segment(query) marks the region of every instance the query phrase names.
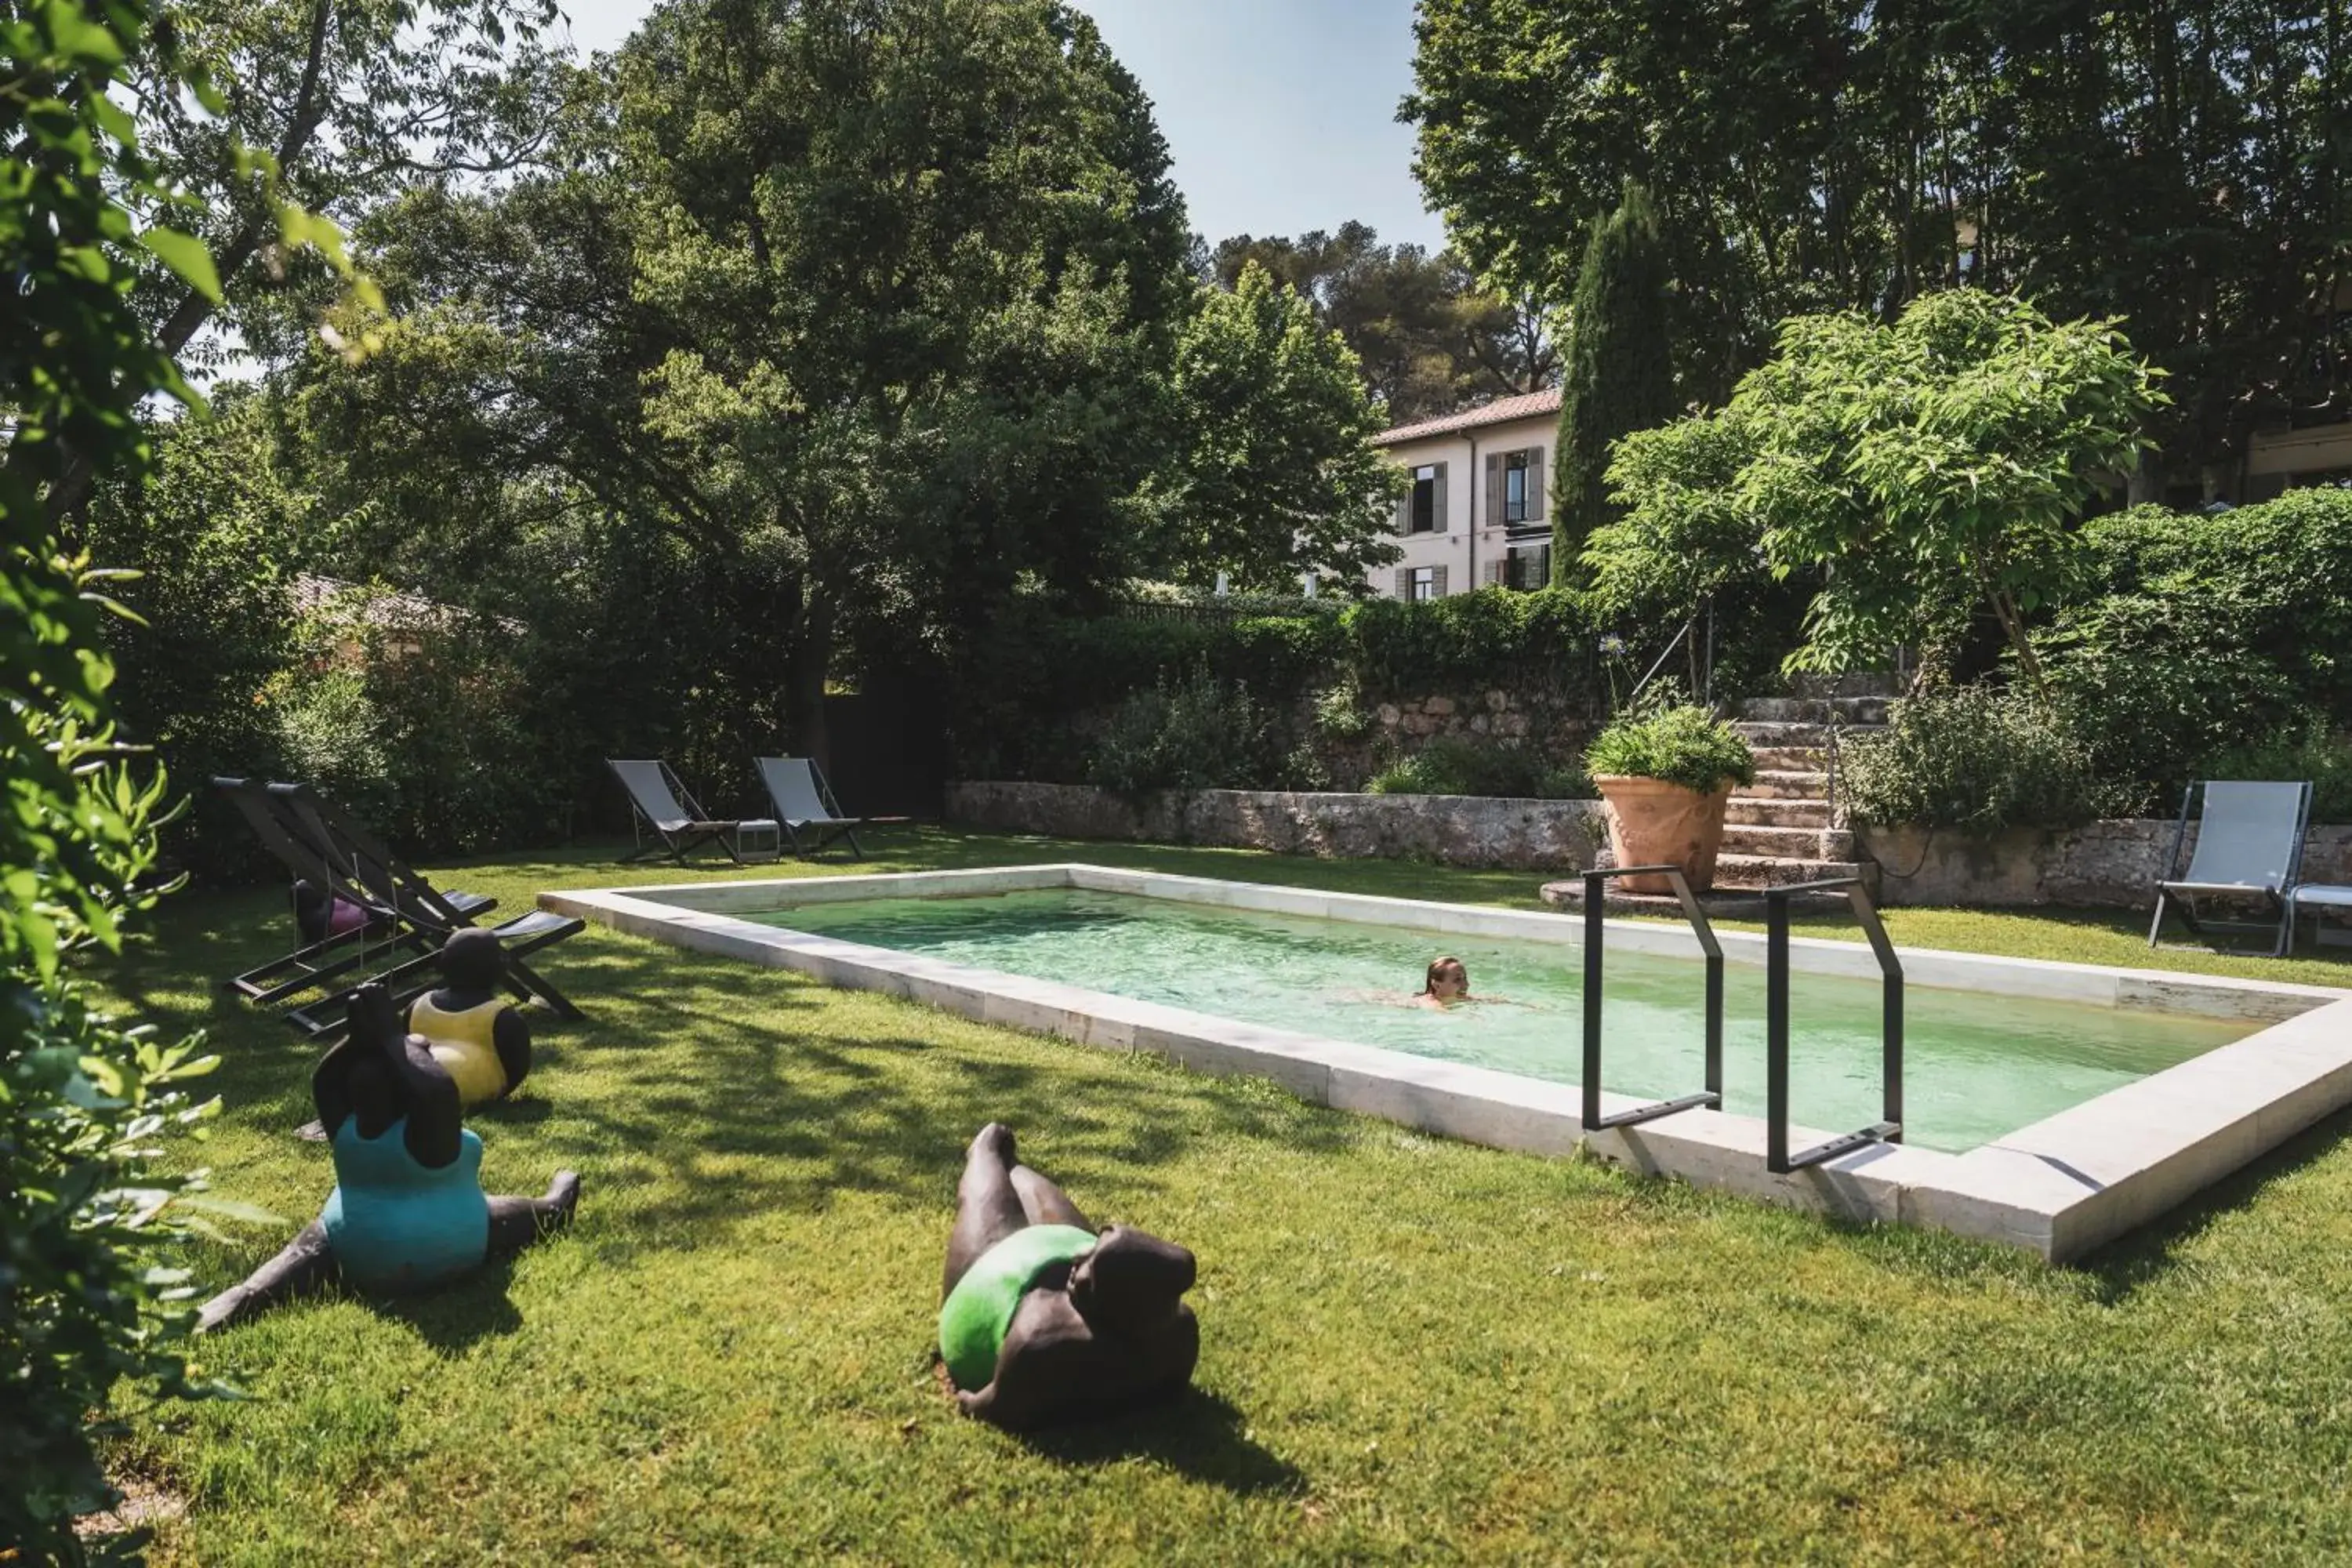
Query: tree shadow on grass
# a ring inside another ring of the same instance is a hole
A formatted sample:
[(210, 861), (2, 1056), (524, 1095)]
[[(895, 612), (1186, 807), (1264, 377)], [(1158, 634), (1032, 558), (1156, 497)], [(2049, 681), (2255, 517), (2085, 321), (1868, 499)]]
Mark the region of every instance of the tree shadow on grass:
[(1103, 1420), (1015, 1436), (1030, 1450), (1055, 1461), (1074, 1466), (1101, 1466), (1136, 1458), (1154, 1461), (1196, 1480), (1216, 1485), (1238, 1495), (1303, 1494), (1307, 1484), (1304, 1473), (1249, 1436), (1244, 1413), (1224, 1398), (1189, 1387), (1169, 1401)]

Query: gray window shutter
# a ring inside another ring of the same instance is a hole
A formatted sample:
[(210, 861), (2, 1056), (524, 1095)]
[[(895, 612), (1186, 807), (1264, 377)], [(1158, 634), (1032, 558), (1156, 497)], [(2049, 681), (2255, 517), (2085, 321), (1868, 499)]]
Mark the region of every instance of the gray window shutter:
[(1392, 519), (1392, 531), (1399, 536), (1408, 535), (1410, 529), (1415, 485), (1410, 483), (1396, 503)]
[(1504, 584), (1506, 580), (1506, 569), (1508, 563), (1507, 558), (1489, 558), (1484, 565), (1484, 585), (1491, 587)]
[(1449, 531), (1447, 506), (1447, 464), (1440, 463), (1435, 466), (1435, 478), (1433, 485), (1433, 531), (1442, 533)]
[(1486, 525), (1500, 526), (1505, 519), (1506, 484), (1505, 454), (1492, 453), (1486, 458)]
[(1448, 568), (1444, 565), (1437, 565), (1432, 569), (1432, 597), (1444, 597), (1447, 592)]
[(1533, 576), (1529, 584), (1530, 588), (1543, 588), (1551, 584), (1552, 547), (1547, 544), (1540, 547), (1537, 553)]
[(1540, 521), (1547, 514), (1544, 454), (1542, 448), (1537, 447), (1528, 451), (1526, 484), (1527, 499), (1526, 518), (1528, 522)]
[(1395, 580), (1395, 596), (1401, 600), (1409, 600), (1412, 596), (1412, 568), (1401, 567), (1396, 570)]

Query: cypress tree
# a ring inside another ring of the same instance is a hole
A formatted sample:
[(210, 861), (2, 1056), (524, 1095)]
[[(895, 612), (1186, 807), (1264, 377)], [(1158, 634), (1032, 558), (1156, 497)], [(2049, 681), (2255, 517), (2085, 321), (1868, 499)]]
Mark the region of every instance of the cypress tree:
[(1554, 493), (1554, 577), (1564, 584), (1583, 581), (1580, 557), (1589, 535), (1618, 514), (1609, 501), (1605, 478), (1612, 445), (1626, 434), (1664, 424), (1683, 411), (1675, 397), (1671, 335), (1668, 259), (1654, 207), (1645, 191), (1629, 180), (1618, 210), (1596, 223), (1583, 258), (1565, 345), (1563, 390)]

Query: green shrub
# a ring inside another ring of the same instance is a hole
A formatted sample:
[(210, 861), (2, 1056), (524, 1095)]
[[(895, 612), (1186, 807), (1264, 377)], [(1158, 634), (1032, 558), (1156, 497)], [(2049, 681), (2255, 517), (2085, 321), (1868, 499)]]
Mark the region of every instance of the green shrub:
[(1853, 813), (1859, 819), (1886, 825), (1910, 824), (1985, 834), (2013, 826), (2062, 828), (2089, 821), (2124, 804), (2098, 782), (2090, 753), (2067, 710), (2021, 691), (1973, 687), (1895, 703), (1885, 732), (1846, 742), (1841, 754), (1843, 786)]
[(1366, 793), (1391, 795), (1438, 795), (1538, 799), (1571, 799), (1592, 798), (1591, 781), (1576, 767), (1553, 763), (1533, 747), (1521, 742), (1484, 741), (1458, 735), (1432, 738), (1419, 752), (1385, 768), (1366, 784)]
[(1163, 681), (1132, 694), (1116, 708), (1096, 741), (1087, 769), (1087, 783), (1129, 795), (1161, 789), (1248, 789), (1266, 787), (1283, 781), (1286, 769), (1276, 725), (1244, 684), (1223, 682), (1203, 670), (1173, 684)]
[(1624, 715), (1605, 728), (1587, 751), (1584, 766), (1592, 776), (1621, 775), (1659, 779), (1707, 795), (1728, 784), (1751, 784), (1756, 777), (1753, 754), (1746, 740), (1706, 708), (1686, 704)]
[(2208, 756), (2195, 771), (2204, 778), (2292, 781), (2309, 780), (2314, 785), (2312, 821), (2326, 823), (2352, 823), (2352, 736), (2335, 730), (2322, 715), (2310, 714), (2302, 724), (2273, 738)]
[(1353, 605), (1339, 618), (1345, 665), (1367, 690), (1382, 694), (1526, 684), (1542, 678), (1563, 683), (1584, 679), (1584, 643), (1590, 628), (1575, 596), (1563, 589), (1533, 593), (1483, 591), (1420, 603), (1381, 598)]

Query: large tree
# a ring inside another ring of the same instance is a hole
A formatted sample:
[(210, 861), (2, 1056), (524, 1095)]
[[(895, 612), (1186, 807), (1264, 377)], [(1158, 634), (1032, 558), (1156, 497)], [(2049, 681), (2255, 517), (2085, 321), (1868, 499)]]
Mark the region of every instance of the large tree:
[(1355, 356), (1339, 334), (1322, 326), (1304, 298), (1253, 262), (1244, 266), (1232, 292), (1208, 289), (1179, 342), (1171, 381), (1180, 434), (1162, 493), (1171, 573), (1204, 580), (1221, 571), (1243, 590), (1290, 590), (1310, 571), (1352, 584), (1371, 566), (1394, 559), (1395, 548), (1386, 541), (1394, 469), (1370, 440), (1381, 428), (1381, 411), (1365, 394)]
[(1725, 408), (1625, 437), (1609, 477), (1628, 514), (1594, 535), (1587, 553), (1603, 604), (1617, 610), (1735, 581), (1759, 557), (1778, 574), (1822, 574), (1795, 665), (1816, 668), (1867, 668), (1897, 646), (1950, 652), (1979, 612), (1996, 618), (2023, 679), (2039, 687), (2044, 677), (2028, 622), (2078, 578), (2087, 556), (2074, 522), (2106, 475), (2127, 469), (2144, 446), (2146, 416), (2162, 401), (2150, 373), (2110, 321), (2056, 323), (2012, 298), (1967, 289), (1924, 296), (1887, 327), (1853, 312), (1796, 319), (1783, 328), (1778, 357), (1746, 378)]
[(1230, 291), (1253, 261), (1308, 301), (1323, 324), (1338, 331), (1359, 359), (1368, 388), (1385, 404), (1391, 422), (1403, 425), (1495, 397), (1540, 390), (1556, 379), (1557, 363), (1547, 314), (1527, 298), (1503, 295), (1481, 286), (1456, 256), (1409, 244), (1382, 245), (1370, 226), (1349, 221), (1334, 233), (1316, 230), (1296, 237), (1234, 236), (1204, 253), (1201, 271)]
[(1654, 210), (1644, 191), (1630, 184), (1617, 210), (1594, 226), (1573, 299), (1566, 348), (1554, 507), (1555, 557), (1566, 569), (1579, 559), (1586, 538), (1617, 515), (1607, 489), (1607, 471), (1614, 442), (1630, 432), (1662, 425), (1677, 414), (1666, 259)]
[(1686, 392), (1714, 402), (1772, 351), (1775, 324), (1792, 314), (1852, 308), (1890, 321), (1919, 292), (1962, 282), (2029, 294), (2058, 316), (2122, 317), (2142, 352), (2172, 373), (2176, 405), (2160, 432), (2175, 479), (2227, 462), (2258, 424), (2352, 406), (2352, 365), (2341, 312), (2352, 197), (2352, 35), (2338, 0), (2172, 0), (2126, 6), (2063, 3), (1840, 5), (1819, 0), (1729, 10), (1676, 0), (1423, 0), (1414, 90), (1403, 112), (1420, 129), (1417, 170), (1463, 255), (1485, 275), (1556, 302), (1568, 297), (1586, 222), (1635, 177), (1655, 198), (1677, 286), (1677, 343)]
[[(688, 546), (715, 581), (713, 612), (747, 636), (746, 661), (799, 745), (824, 750), (823, 689), (847, 648), (943, 645), (1025, 580), (1079, 595), (1126, 574), (1150, 543), (1130, 496), (1161, 458), (1167, 413), (1158, 376), (1191, 301), (1182, 209), (1144, 98), (1083, 16), (1051, 0), (856, 0), (851, 5), (681, 0), (659, 9), (610, 62), (577, 79), (555, 170), (481, 196), (418, 192), (386, 226), (385, 285), (398, 319), (362, 372), (318, 360), (310, 404), (347, 495), (375, 493), (389, 523), (432, 512), (435, 492), (529, 483), (536, 495), (598, 509)], [(416, 465), (419, 450), (473, 460)]]

